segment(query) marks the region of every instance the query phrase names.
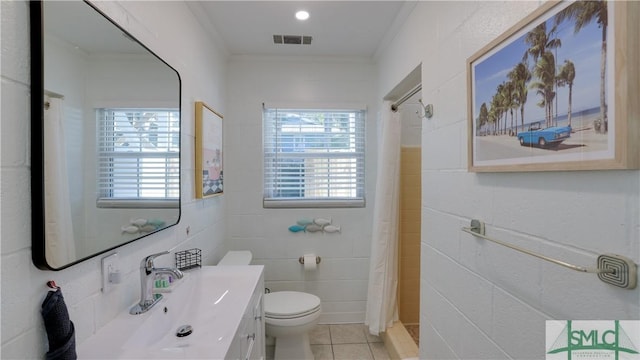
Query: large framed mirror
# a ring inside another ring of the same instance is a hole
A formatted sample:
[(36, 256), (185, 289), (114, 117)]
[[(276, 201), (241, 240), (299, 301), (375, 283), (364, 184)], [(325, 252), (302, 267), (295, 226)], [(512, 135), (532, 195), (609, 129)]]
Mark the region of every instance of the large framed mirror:
[(31, 96), (32, 202), (32, 256), (34, 264), (40, 269), (59, 270), (177, 224), (180, 216), (180, 130), (181, 82), (178, 72), (170, 66), (89, 2), (77, 1), (31, 1), (30, 6), (32, 92)]

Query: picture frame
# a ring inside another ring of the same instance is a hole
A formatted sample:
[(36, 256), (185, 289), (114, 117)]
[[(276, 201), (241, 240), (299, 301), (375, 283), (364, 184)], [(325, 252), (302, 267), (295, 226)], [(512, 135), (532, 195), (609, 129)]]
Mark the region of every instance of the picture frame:
[(196, 199), (202, 199), (222, 195), (224, 175), (223, 168), (223, 116), (205, 103), (201, 101), (195, 101), (195, 108), (195, 181)]
[(549, 1), (470, 57), (467, 63), (468, 171), (476, 172), (559, 171), (590, 170), (639, 169), (640, 165), (639, 147), (640, 137), (640, 65), (639, 45), (640, 2), (608, 1), (573, 2)]

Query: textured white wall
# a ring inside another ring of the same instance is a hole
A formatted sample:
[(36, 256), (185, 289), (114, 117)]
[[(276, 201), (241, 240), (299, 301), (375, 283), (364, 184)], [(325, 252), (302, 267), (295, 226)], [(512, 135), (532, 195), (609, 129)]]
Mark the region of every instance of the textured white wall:
[[(44, 282), (53, 279), (62, 287), (71, 317), (76, 326), (76, 340), (80, 342), (139, 299), (139, 262), (143, 256), (176, 246), (180, 249), (196, 247), (203, 249), (205, 265), (215, 263), (223, 254), (225, 197), (219, 197), (203, 201), (195, 201), (193, 187), (194, 159), (194, 100), (203, 100), (223, 113), (225, 109), (225, 54), (218, 49), (184, 3), (174, 2), (95, 2), (100, 8), (180, 72), (182, 84), (182, 217), (177, 226), (119, 249), (121, 270), (124, 281), (106, 296), (100, 292), (100, 258), (95, 258), (58, 272), (42, 271), (35, 268), (31, 261), (30, 155), (29, 122), (30, 66), (28, 4), (24, 1), (1, 1), (2, 66), (1, 73), (2, 98), (1, 115), (1, 210), (2, 214), (1, 235), (1, 355), (3, 359), (24, 358), (30, 359), (44, 358), (46, 338), (39, 310), (47, 290)], [(159, 260), (160, 266), (173, 264), (172, 257), (167, 256)], [(191, 230), (190, 235), (185, 234), (188, 226)]]
[(422, 64), (423, 100), (435, 104), (434, 118), (423, 121), (422, 140), (422, 193), (421, 359), (460, 359), (545, 358), (545, 319), (640, 319), (640, 289), (624, 290), (602, 283), (595, 275), (574, 272), (496, 245), (477, 240), (459, 230), (475, 217), (486, 221), (488, 235), (578, 264), (594, 265), (598, 254), (609, 252), (629, 256), (637, 263), (640, 259), (640, 171), (566, 172), (497, 174), (476, 174), (467, 172), (466, 59), (536, 8), (539, 2), (419, 2), (390, 46), (379, 57), (380, 97), (389, 91), (418, 64)]
[[(320, 321), (326, 323), (363, 322), (366, 299), (374, 184), (375, 180), (376, 124), (378, 105), (375, 99), (376, 79), (375, 67), (371, 62), (354, 59), (270, 58), (232, 57), (229, 68), (228, 112), (225, 118), (225, 193), (234, 200), (228, 202), (227, 246), (231, 249), (250, 249), (254, 256), (254, 264), (265, 264), (265, 283), (272, 290), (289, 290), (306, 291), (317, 295), (322, 299), (323, 313)], [(311, 103), (337, 104), (354, 103), (367, 106), (366, 183), (366, 207), (353, 209), (263, 209), (262, 204), (262, 171), (263, 167), (262, 148), (262, 102)], [(312, 218), (317, 217), (332, 218), (335, 225), (341, 226), (343, 232), (333, 234), (311, 233), (290, 233), (287, 228), (303, 217)], [(317, 272), (305, 274), (297, 258), (312, 251), (323, 258)]]
[(427, 120), (419, 117), (419, 113), (421, 105), (418, 100), (422, 98), (422, 92), (420, 91), (407, 100), (407, 101), (400, 106), (399, 110), (401, 118), (401, 143), (403, 147), (421, 147), (422, 131), (422, 124)]

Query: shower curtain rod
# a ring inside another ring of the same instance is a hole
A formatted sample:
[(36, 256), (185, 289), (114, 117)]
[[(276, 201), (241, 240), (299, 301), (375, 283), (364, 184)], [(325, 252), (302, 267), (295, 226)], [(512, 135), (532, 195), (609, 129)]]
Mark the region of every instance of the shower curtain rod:
[(394, 103), (391, 105), (391, 109), (394, 113), (395, 112), (397, 111), (399, 106), (421, 90), (421, 84), (420, 84), (411, 90), (398, 100)]

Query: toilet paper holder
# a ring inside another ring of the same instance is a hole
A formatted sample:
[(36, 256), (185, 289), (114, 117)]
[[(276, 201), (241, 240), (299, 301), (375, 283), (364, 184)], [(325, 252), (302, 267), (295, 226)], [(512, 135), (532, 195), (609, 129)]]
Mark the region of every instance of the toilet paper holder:
[[(299, 263), (304, 265), (305, 262), (304, 257), (305, 256), (301, 256), (300, 258), (299, 256)], [(316, 256), (316, 264), (319, 264), (321, 262), (321, 258), (320, 256)]]

